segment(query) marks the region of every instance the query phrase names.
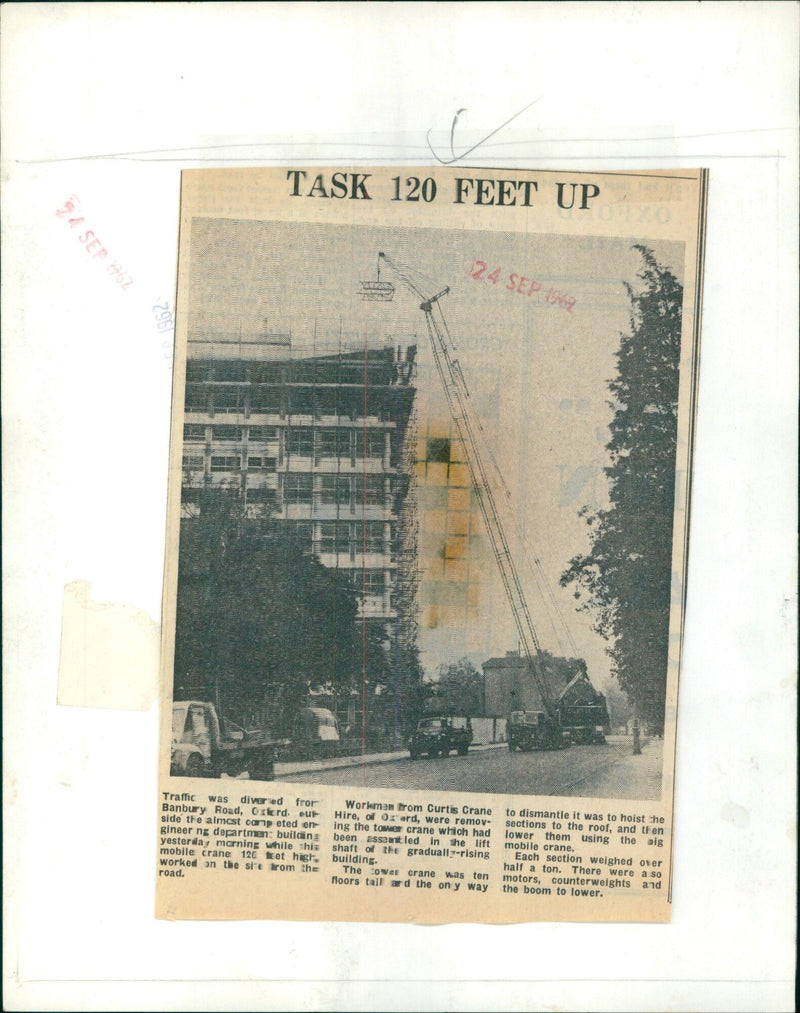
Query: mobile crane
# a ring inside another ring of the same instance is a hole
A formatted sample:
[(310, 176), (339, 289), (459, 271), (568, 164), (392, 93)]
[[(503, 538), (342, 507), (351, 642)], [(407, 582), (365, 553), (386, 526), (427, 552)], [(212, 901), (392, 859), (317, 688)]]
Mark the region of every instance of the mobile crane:
[(419, 307), (425, 317), (434, 363), (444, 391), (455, 428), (467, 451), (467, 461), (473, 486), (513, 616), (522, 650), (542, 701), (543, 711), (538, 720), (537, 745), (541, 748), (559, 748), (570, 743), (562, 729), (559, 709), (550, 689), (540, 644), (492, 489), (480, 444), (480, 422), (472, 407), (469, 391), (459, 361), (450, 352), (455, 349), (440, 302), (451, 290), (447, 287), (429, 297), (408, 274), (410, 270), (393, 261), (385, 252), (379, 252), (377, 282), (364, 282), (361, 295), (363, 299), (389, 301), (394, 294), (394, 286), (389, 282), (380, 280), (380, 265), (382, 260), (421, 301)]

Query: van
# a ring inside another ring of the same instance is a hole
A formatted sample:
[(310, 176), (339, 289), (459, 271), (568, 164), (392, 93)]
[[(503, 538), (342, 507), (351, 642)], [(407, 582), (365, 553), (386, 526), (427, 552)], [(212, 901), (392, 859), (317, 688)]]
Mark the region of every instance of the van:
[(312, 707), (301, 708), (294, 722), (292, 740), (294, 744), (305, 749), (310, 748), (315, 755), (326, 756), (333, 756), (337, 753), (340, 736), (337, 720), (334, 714), (326, 708)]

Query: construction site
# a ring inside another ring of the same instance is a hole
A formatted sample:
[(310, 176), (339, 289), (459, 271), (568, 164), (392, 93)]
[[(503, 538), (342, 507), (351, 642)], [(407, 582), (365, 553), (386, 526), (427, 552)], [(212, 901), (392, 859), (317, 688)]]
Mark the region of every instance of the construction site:
[[(243, 524), (265, 523), (348, 588), (356, 609), (334, 624), (351, 623), (358, 632), (336, 672), (310, 657), (314, 618), (286, 609), (282, 639), (294, 649), (281, 664), (265, 651), (254, 675), (222, 662), (215, 673), (185, 664), (175, 672), (175, 699), (211, 699), (224, 722), (275, 731), (276, 770), (310, 777), (346, 777), (349, 764), (380, 756), (396, 765), (401, 759), (457, 753), (482, 766), (499, 747), (504, 755), (498, 790), (538, 791), (530, 765), (557, 764), (558, 780), (586, 765), (590, 750), (604, 770), (613, 757), (642, 752), (639, 731), (631, 743), (614, 743), (606, 698), (595, 685), (540, 563), (516, 522), (512, 495), (478, 407), (443, 308), (450, 288), (433, 291), (422, 275), (380, 251), (374, 276), (360, 282), (359, 296), (365, 304), (404, 300), (406, 318), (419, 321), (409, 330), (336, 331), (328, 323), (305, 317), (303, 341), (266, 319), (258, 331), (196, 329), (189, 334), (184, 406), (181, 511), (185, 531), (201, 526), (210, 495), (234, 494)], [(468, 700), (446, 696), (439, 679), (477, 635), (486, 637), (499, 617), (516, 648), (481, 658), (477, 694)], [(488, 772), (455, 768), (445, 776), (455, 790), (488, 790)], [(420, 652), (438, 630), (446, 634), (447, 651), (438, 674), (426, 669)], [(440, 409), (419, 411), (418, 370), (421, 351), (425, 351), (426, 385)], [(540, 636), (545, 614), (562, 651), (547, 650)], [(502, 596), (487, 595), (488, 579), (499, 580)], [(297, 763), (328, 764), (304, 771)], [(382, 769), (380, 784), (394, 784)]]

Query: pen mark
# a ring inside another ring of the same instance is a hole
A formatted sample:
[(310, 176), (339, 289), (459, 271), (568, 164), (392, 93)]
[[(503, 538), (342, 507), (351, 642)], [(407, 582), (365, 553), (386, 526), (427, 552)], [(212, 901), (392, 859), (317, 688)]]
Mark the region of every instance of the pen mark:
[(172, 309), (168, 300), (164, 300), (160, 296), (151, 310), (156, 315), (156, 328), (166, 336), (162, 343), (162, 350), (167, 361), (167, 367), (172, 370), (172, 365), (174, 346), (174, 319)]
[[(219, 152), (237, 148), (265, 149), (308, 146), (311, 142), (303, 140), (290, 142), (282, 141), (251, 141), (222, 144), (186, 146), (168, 149), (158, 148), (116, 152), (91, 153), (53, 158), (13, 159), (15, 165), (38, 165), (64, 162), (99, 160), (189, 162), (221, 161), (242, 162), (265, 161), (271, 164), (295, 164), (297, 160), (296, 156), (273, 158), (268, 155), (237, 158), (224, 155), (204, 157), (190, 157), (197, 152)], [(791, 127), (767, 127), (751, 129), (668, 135), (624, 137), (557, 137), (546, 140), (548, 145), (584, 143), (606, 144), (614, 142), (639, 143), (668, 140), (701, 139), (759, 133), (774, 133), (795, 129)], [(399, 145), (388, 143), (350, 141), (344, 146), (368, 150), (389, 148), (395, 151), (413, 152), (424, 149), (423, 145)], [(684, 155), (684, 159), (699, 157), (730, 158), (785, 158), (781, 154), (765, 153), (728, 155), (710, 152)], [(353, 155), (337, 155), (324, 164), (352, 164)], [(313, 141), (315, 148), (341, 148), (344, 142)], [(398, 157), (396, 153), (389, 158), (372, 157), (374, 164), (395, 164)], [(503, 141), (498, 147), (519, 146), (531, 143), (530, 139), (515, 141)], [(644, 154), (636, 157), (650, 160), (663, 159), (663, 155)], [(511, 120), (479, 142), (481, 146)], [(620, 155), (595, 155), (596, 158), (619, 159)], [(570, 160), (580, 160), (586, 156), (564, 156)], [(316, 156), (308, 164), (322, 164)], [(180, 157), (168, 158), (164, 155), (183, 153)], [(517, 156), (503, 156), (516, 161)], [(553, 156), (545, 156), (548, 161), (555, 160)], [(465, 158), (469, 151), (458, 157)], [(514, 115), (520, 115), (524, 109)]]
[[(450, 135), (450, 149), (452, 157), (452, 161), (456, 162), (456, 156), (454, 150), (454, 136), (455, 130), (460, 114), (467, 111), (466, 108), (462, 108), (457, 111), (452, 123)], [(430, 143), (428, 140), (429, 146), (430, 148)]]
[(471, 147), (459, 155), (454, 154), (454, 135), (459, 117), (466, 109), (462, 108), (457, 111), (453, 120), (450, 133), (450, 145), (451, 159), (443, 159), (436, 152), (431, 144), (430, 139), (431, 127), (426, 134), (426, 141), (433, 157), (442, 165), (451, 165), (465, 158), (539, 101), (544, 96), (539, 96), (514, 114)]

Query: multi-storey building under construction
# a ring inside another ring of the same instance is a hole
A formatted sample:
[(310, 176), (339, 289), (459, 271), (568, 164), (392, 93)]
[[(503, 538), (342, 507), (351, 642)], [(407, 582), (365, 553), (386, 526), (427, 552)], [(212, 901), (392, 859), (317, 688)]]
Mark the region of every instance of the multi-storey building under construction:
[(416, 521), (410, 475), (411, 420), (414, 399), (415, 345), (381, 342), (380, 346), (307, 353), (293, 350), (289, 335), (274, 335), (251, 341), (189, 338), (186, 370), (182, 498), (182, 517), (197, 515), (205, 486), (240, 489), (248, 516), (267, 516), (293, 527), (292, 532), (324, 565), (347, 573), (358, 593), (360, 617), (383, 625), (387, 646), (402, 640), (404, 623), (414, 625), (413, 599), (416, 576), (414, 536)]

